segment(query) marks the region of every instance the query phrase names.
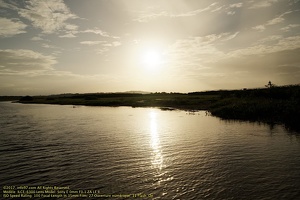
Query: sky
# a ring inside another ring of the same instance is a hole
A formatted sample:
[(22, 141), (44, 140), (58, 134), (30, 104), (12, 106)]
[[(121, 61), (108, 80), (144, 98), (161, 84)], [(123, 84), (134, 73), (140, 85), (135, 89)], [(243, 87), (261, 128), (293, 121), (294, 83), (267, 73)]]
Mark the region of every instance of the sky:
[(300, 0), (162, 0), (24, 0), (0, 0), (0, 95), (39, 95), (71, 93), (142, 91), (155, 92), (187, 92), (226, 89), (235, 89), (263, 87), (270, 81), (276, 85), (300, 84)]

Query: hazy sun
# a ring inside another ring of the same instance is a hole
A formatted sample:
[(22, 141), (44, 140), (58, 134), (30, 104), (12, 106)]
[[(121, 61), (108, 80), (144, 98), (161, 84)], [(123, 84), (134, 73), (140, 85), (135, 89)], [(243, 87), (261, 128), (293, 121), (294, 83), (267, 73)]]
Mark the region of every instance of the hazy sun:
[(143, 62), (146, 67), (153, 68), (158, 66), (161, 62), (161, 57), (160, 53), (157, 52), (152, 50), (153, 51), (148, 51), (144, 53), (142, 60), (143, 58)]

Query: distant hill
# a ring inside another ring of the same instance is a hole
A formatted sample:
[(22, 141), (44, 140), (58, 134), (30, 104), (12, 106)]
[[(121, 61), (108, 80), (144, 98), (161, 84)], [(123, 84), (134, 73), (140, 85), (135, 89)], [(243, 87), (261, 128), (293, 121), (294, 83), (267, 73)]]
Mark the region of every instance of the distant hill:
[(125, 91), (124, 93), (138, 94), (149, 94), (152, 92), (140, 91)]

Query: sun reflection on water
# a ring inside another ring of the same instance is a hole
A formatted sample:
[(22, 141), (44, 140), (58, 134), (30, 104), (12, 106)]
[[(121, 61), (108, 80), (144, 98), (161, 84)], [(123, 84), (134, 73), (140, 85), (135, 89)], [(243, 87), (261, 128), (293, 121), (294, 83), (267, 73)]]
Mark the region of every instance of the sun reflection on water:
[(158, 169), (156, 170), (161, 170), (163, 166), (163, 158), (161, 148), (158, 131), (157, 130), (157, 114), (155, 111), (151, 111), (150, 114), (150, 121), (151, 139), (150, 143), (152, 150), (152, 162), (153, 168)]

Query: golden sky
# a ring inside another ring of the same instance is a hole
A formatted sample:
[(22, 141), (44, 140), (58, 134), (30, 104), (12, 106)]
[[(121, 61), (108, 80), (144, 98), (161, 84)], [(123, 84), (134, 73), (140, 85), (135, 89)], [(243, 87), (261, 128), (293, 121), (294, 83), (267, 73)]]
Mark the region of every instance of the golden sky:
[(158, 92), (187, 92), (209, 90), (262, 87), (270, 80), (277, 85), (294, 84), (300, 83), (300, 0), (221, 0), (217, 1), (205, 0), (62, 0), (0, 0), (0, 95), (28, 95), (70, 93), (139, 91)]

